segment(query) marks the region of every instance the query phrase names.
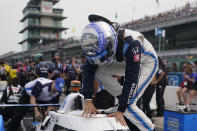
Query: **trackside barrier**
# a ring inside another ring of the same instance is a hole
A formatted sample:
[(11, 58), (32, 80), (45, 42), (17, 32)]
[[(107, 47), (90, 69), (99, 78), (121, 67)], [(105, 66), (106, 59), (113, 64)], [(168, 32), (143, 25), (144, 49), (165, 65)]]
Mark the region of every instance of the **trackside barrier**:
[(55, 106), (60, 106), (60, 104), (0, 104), (0, 108), (5, 107), (14, 107), (12, 108), (17, 107), (42, 107)]
[(4, 128), (3, 119), (2, 115), (0, 115), (0, 131), (5, 131)]

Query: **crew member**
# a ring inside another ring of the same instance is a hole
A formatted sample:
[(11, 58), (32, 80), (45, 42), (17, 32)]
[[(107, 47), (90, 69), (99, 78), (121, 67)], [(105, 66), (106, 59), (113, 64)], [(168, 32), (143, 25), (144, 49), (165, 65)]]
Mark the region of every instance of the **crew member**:
[(37, 76), (37, 77), (41, 77), (48, 78), (49, 68), (49, 64), (45, 62), (44, 63), (44, 58), (41, 56), (39, 59), (39, 63), (36, 65), (35, 72)]
[(49, 78), (53, 80), (55, 80), (57, 78), (62, 77), (63, 71), (63, 67), (61, 63), (60, 64), (60, 59), (58, 55), (57, 54), (54, 58), (54, 60), (50, 66), (49, 73)]
[[(12, 79), (11, 84), (8, 85), (5, 89), (1, 98), (0, 103), (3, 104), (17, 104), (21, 95), (22, 89), (20, 85), (19, 86), (19, 82), (18, 77), (17, 79), (16, 77)], [(14, 113), (14, 108), (10, 107), (7, 107), (3, 109), (3, 118), (6, 123), (13, 115)]]
[[(55, 81), (44, 78), (39, 78), (35, 80), (30, 82), (25, 85), (25, 89), (22, 93), (22, 97), (19, 100), (19, 104), (34, 104), (38, 103), (39, 104), (45, 104), (54, 103), (52, 104), (58, 103), (60, 95), (62, 91), (62, 89), (65, 84), (64, 79), (62, 78), (57, 78)], [(19, 107), (17, 108), (16, 108), (15, 112), (11, 120), (8, 124), (7, 127), (7, 131), (12, 131), (17, 130), (24, 115), (28, 112), (29, 108), (30, 107)], [(42, 120), (43, 118), (43, 116), (38, 109), (38, 107), (34, 107), (35, 118), (38, 120)], [(46, 109), (45, 115), (49, 114), (47, 113), (55, 108), (51, 106), (50, 106)]]

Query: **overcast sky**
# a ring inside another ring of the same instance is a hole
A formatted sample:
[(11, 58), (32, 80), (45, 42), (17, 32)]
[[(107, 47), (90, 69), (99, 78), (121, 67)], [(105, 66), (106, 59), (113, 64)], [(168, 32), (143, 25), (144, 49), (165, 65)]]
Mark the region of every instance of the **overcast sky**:
[[(110, 19), (110, 20), (122, 23), (137, 19), (142, 18), (146, 15), (152, 15), (161, 12), (173, 9), (173, 8), (181, 6), (188, 2), (194, 2), (197, 0), (159, 0), (159, 6), (157, 5), (156, 0), (61, 0), (55, 7), (64, 9), (64, 16), (69, 17), (63, 21), (63, 26), (70, 28), (67, 32), (67, 34), (62, 36), (65, 38), (72, 36), (76, 36), (79, 37), (81, 32), (83, 28), (88, 22), (87, 18), (89, 14), (95, 14), (102, 15)], [(26, 4), (28, 0), (0, 0), (0, 55), (10, 51), (21, 51), (21, 47), (18, 42), (22, 41), (22, 34), (17, 33), (22, 29), (22, 23), (19, 22), (22, 17), (22, 11)], [(71, 31), (73, 27), (77, 31), (75, 32)], [(115, 19), (116, 11), (118, 17)]]

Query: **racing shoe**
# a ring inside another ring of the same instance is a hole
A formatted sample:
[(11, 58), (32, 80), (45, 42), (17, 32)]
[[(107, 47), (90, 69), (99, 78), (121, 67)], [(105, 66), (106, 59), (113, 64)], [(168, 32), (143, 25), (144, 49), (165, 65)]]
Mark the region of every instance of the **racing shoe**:
[(190, 112), (191, 110), (188, 104), (184, 110), (186, 112)]
[(176, 103), (176, 106), (177, 110), (182, 111), (183, 107), (184, 107), (184, 103), (182, 102), (178, 103)]
[(188, 104), (187, 106), (183, 106), (181, 109), (182, 112), (190, 112), (190, 108)]

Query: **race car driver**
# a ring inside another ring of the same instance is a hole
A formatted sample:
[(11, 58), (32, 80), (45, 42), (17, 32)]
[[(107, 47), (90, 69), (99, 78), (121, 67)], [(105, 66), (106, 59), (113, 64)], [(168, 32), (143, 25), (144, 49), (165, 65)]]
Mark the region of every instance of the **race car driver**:
[[(57, 104), (59, 100), (60, 95), (62, 91), (62, 89), (65, 84), (64, 79), (62, 78), (58, 78), (54, 81), (47, 79), (42, 77), (30, 82), (25, 85), (25, 89), (22, 93), (22, 95), (20, 99), (19, 100), (19, 104), (37, 104), (35, 103), (42, 104), (48, 104), (52, 103), (53, 104)], [(17, 108), (16, 108), (15, 112), (7, 126), (7, 131), (12, 131), (17, 130), (24, 115), (28, 112), (29, 108), (30, 107), (19, 107)], [(43, 116), (38, 109), (38, 107), (34, 107), (35, 117), (38, 120), (42, 120), (43, 118)], [(50, 106), (49, 106), (46, 111), (45, 114), (46, 116), (49, 111), (53, 110), (54, 107)]]
[[(92, 97), (95, 77), (100, 81), (101, 81), (106, 90), (114, 96), (118, 96), (119, 100), (119, 106), (116, 112), (109, 115), (110, 116), (114, 116), (122, 125), (126, 126), (126, 123), (124, 119), (123, 115), (139, 128), (141, 130), (146, 130), (150, 131), (155, 130), (154, 124), (151, 121), (136, 105), (136, 103), (152, 80), (157, 70), (158, 65), (158, 61), (156, 53), (150, 42), (140, 33), (136, 31), (127, 29), (120, 29), (116, 24), (101, 16), (95, 15), (90, 15), (89, 18), (90, 23), (84, 28), (82, 33), (81, 42), (82, 49), (86, 57), (87, 61), (83, 69), (83, 93), (85, 100), (85, 107), (82, 116), (85, 117), (90, 117), (94, 114), (99, 113), (99, 112), (95, 107), (92, 102)], [(113, 77), (112, 75), (125, 76), (124, 84), (122, 89), (119, 83)]]

